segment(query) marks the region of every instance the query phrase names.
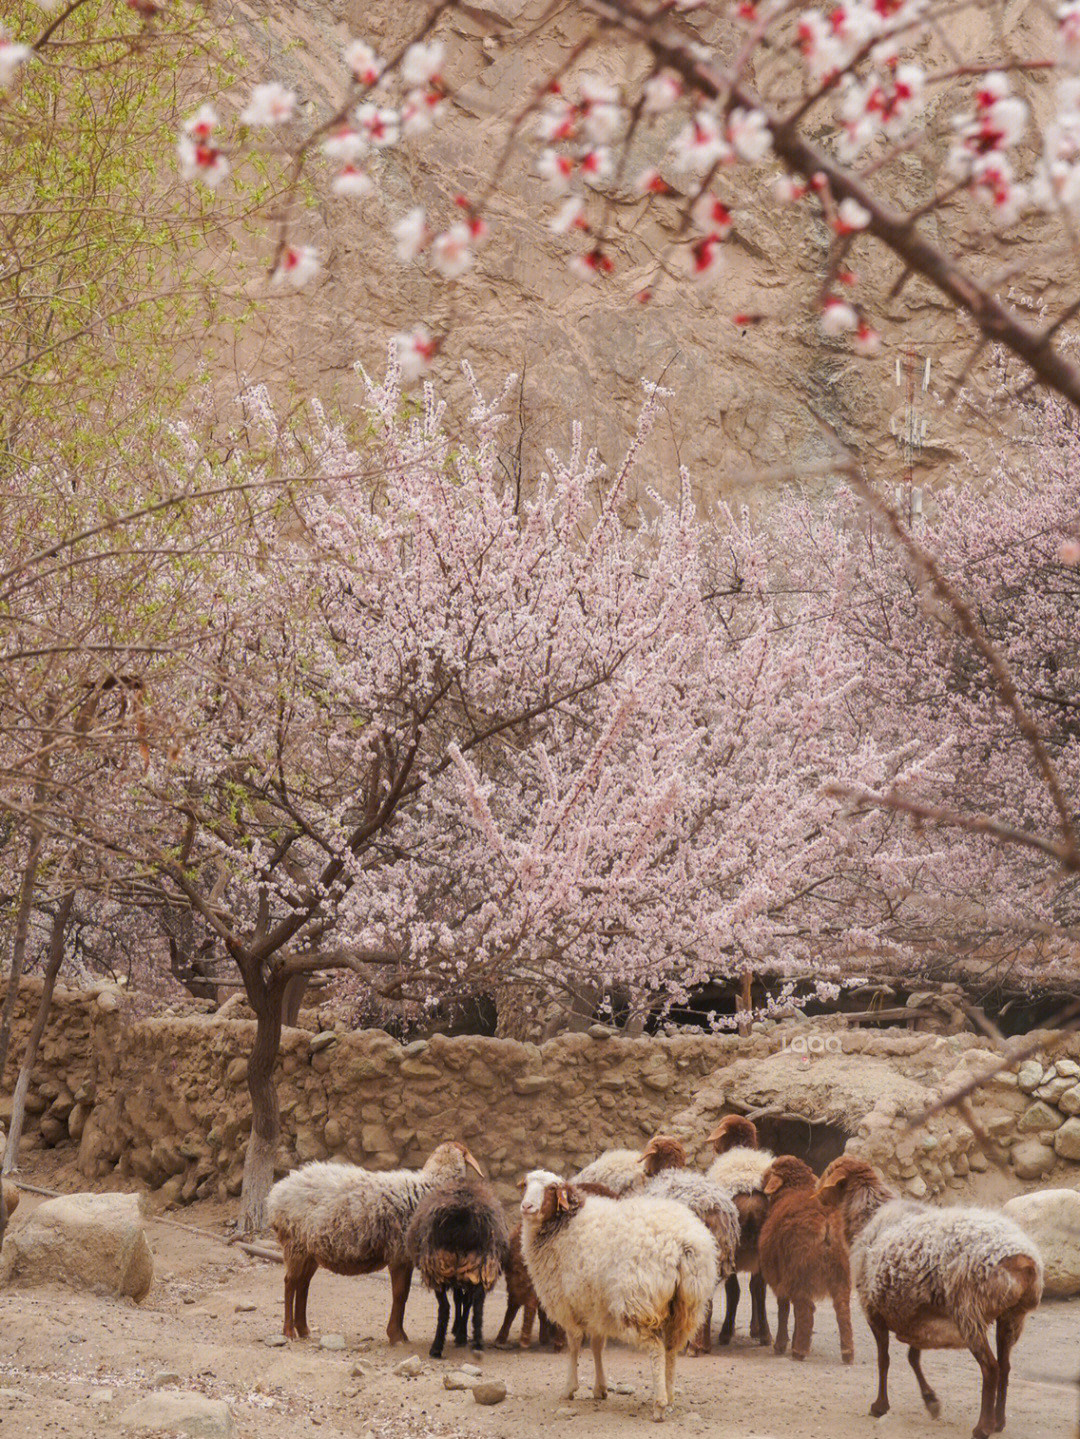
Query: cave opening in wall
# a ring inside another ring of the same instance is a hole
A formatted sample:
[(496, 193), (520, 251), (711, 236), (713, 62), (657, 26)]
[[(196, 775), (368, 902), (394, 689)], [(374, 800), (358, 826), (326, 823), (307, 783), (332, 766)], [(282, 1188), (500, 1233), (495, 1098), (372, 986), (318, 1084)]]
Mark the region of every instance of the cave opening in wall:
[(849, 1135), (845, 1130), (837, 1125), (809, 1120), (801, 1116), (787, 1114), (779, 1116), (764, 1115), (755, 1119), (761, 1145), (777, 1155), (789, 1154), (800, 1158), (819, 1175), (831, 1161), (843, 1154)]

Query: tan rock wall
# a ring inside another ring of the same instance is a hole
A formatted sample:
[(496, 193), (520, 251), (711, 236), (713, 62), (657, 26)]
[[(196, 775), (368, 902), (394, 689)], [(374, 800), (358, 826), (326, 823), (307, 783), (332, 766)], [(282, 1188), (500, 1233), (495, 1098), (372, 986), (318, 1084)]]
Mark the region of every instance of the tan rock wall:
[[(465, 1138), (509, 1200), (520, 1173), (538, 1165), (569, 1173), (610, 1146), (637, 1146), (660, 1128), (681, 1134), (697, 1163), (707, 1159), (704, 1137), (720, 1113), (752, 1111), (831, 1128), (834, 1140), (876, 1162), (903, 1190), (919, 1197), (966, 1193), (970, 1172), (988, 1164), (964, 1122), (949, 1111), (912, 1130), (906, 1122), (994, 1059), (973, 1035), (940, 1036), (896, 1031), (850, 1033), (837, 1020), (765, 1028), (749, 1038), (699, 1035), (631, 1039), (609, 1036), (600, 1027), (535, 1044), (478, 1037), (437, 1037), (402, 1046), (380, 1031), (337, 1033), (285, 1029), (279, 1063), (282, 1138), (278, 1161), (282, 1172), (308, 1160), (336, 1158), (380, 1168), (417, 1164), (445, 1137)], [(25, 1148), (64, 1146), (86, 1179), (135, 1182), (176, 1200), (239, 1193), (250, 1111), (245, 1075), (254, 1022), (197, 1013), (137, 1019), (123, 993), (108, 987), (93, 991), (59, 990), (30, 1091)], [(1052, 1168), (1067, 1185), (1080, 1179), (1067, 1137), (1055, 1145), (1053, 1132), (1076, 1122), (1034, 1090), (1053, 1096), (1080, 1056), (1080, 1037), (1048, 1035), (1034, 1068), (1007, 1071), (976, 1093), (978, 1121), (1014, 1163), (1016, 1178), (1046, 1178)], [(39, 981), (25, 981), (17, 1009), (12, 1062), (3, 1086), (0, 1120), (8, 1120), (14, 1071), (40, 991)], [(1050, 1153), (1045, 1174), (1027, 1175), (1034, 1140)]]

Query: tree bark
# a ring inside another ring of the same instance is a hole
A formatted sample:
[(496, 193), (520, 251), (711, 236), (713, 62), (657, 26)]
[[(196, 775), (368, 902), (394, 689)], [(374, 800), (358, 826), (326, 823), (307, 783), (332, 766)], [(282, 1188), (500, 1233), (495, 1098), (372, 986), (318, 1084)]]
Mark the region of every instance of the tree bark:
[(38, 864), (42, 843), (41, 831), (32, 824), (29, 846), (19, 894), (8, 983), (0, 1024), (0, 1084), (2, 1084), (9, 1050), (13, 1017), (25, 955), (31, 917)]
[(280, 1114), (274, 1072), (280, 1046), (283, 1000), (287, 980), (274, 974), (269, 980), (243, 964), (241, 968), (248, 997), (256, 1015), (256, 1036), (249, 1059), (247, 1081), (252, 1107), (252, 1128), (246, 1152), (241, 1194), (240, 1224), (246, 1234), (256, 1233), (265, 1227), (265, 1199), (273, 1182), (275, 1158), (280, 1130)]
[(4, 1159), (0, 1169), (0, 1175), (8, 1174), (17, 1168), (18, 1148), (24, 1122), (26, 1097), (40, 1044), (47, 1022), (56, 981), (64, 956), (64, 940), (75, 897), (75, 891), (69, 891), (62, 900), (52, 922), (47, 963), (39, 1006), (26, 1046), (12, 1101), (12, 1113)]
[(306, 974), (292, 975), (285, 987), (282, 1006), (282, 1018), (284, 1025), (292, 1027), (296, 1025), (301, 1007), (309, 986), (311, 976)]

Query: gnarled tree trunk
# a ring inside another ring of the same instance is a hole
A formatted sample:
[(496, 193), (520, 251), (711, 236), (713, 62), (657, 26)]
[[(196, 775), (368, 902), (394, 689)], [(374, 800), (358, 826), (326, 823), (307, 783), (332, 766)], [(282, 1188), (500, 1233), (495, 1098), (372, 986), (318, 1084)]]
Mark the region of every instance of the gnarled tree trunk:
[(48, 955), (41, 997), (34, 1023), (28, 1038), (13, 1096), (11, 1120), (4, 1159), (0, 1169), (0, 1174), (8, 1174), (17, 1168), (17, 1156), (25, 1115), (25, 1102), (34, 1065), (47, 1022), (56, 981), (64, 956), (64, 940), (76, 893), (71, 890), (62, 900), (52, 921)]
[(268, 978), (241, 965), (248, 998), (256, 1015), (256, 1037), (249, 1057), (247, 1082), (252, 1105), (252, 1128), (246, 1152), (241, 1194), (240, 1224), (245, 1233), (256, 1233), (265, 1226), (265, 1200), (274, 1178), (274, 1165), (280, 1130), (280, 1114), (274, 1071), (280, 1047), (283, 1002), (286, 980), (277, 974)]
[(7, 990), (0, 1022), (0, 1084), (2, 1084), (8, 1055), (14, 1011), (24, 962), (32, 910), (37, 871), (42, 842), (41, 830), (32, 825), (28, 851), (19, 893)]

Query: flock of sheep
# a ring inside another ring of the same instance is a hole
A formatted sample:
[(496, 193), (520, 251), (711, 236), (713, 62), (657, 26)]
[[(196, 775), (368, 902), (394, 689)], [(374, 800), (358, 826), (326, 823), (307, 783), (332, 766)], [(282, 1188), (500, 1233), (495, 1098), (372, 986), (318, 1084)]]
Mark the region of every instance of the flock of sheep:
[[(697, 1353), (710, 1349), (712, 1297), (718, 1282), (726, 1282), (726, 1314), (717, 1341), (730, 1343), (740, 1291), (738, 1272), (750, 1274), (751, 1338), (772, 1343), (765, 1303), (766, 1285), (779, 1302), (775, 1352), (787, 1350), (789, 1315), (794, 1310), (791, 1356), (803, 1360), (810, 1349), (815, 1302), (829, 1297), (836, 1312), (843, 1362), (854, 1359), (850, 1298), (852, 1278), (877, 1345), (879, 1388), (870, 1413), (886, 1413), (890, 1334), (909, 1346), (908, 1356), (927, 1409), (935, 1418), (941, 1408), (921, 1369), (922, 1349), (968, 1347), (982, 1370), (982, 1399), (973, 1439), (1003, 1430), (1011, 1350), (1042, 1293), (1042, 1263), (1036, 1247), (1015, 1223), (997, 1211), (959, 1207), (939, 1208), (898, 1198), (871, 1165), (845, 1155), (833, 1161), (819, 1179), (803, 1161), (762, 1150), (752, 1122), (728, 1115), (708, 1137), (718, 1155), (705, 1175), (690, 1169), (680, 1140), (657, 1134), (642, 1151), (610, 1150), (571, 1179), (536, 1169), (522, 1181), (521, 1222), (510, 1235), (502, 1208), (467, 1146), (454, 1140), (438, 1146), (421, 1170), (372, 1171), (336, 1163), (309, 1163), (274, 1185), (267, 1213), (285, 1256), (285, 1336), (307, 1338), (307, 1290), (319, 1265), (343, 1275), (389, 1269), (392, 1289), (389, 1342), (405, 1341), (404, 1312), (414, 1266), (437, 1297), (438, 1315), (432, 1357), (441, 1357), (454, 1298), (453, 1340), (465, 1346), (471, 1317), (473, 1348), (483, 1348), (483, 1298), (505, 1271), (509, 1304), (497, 1344), (505, 1344), (516, 1312), (524, 1310), (521, 1345), (527, 1347), (538, 1315), (541, 1339), (568, 1348), (567, 1400), (577, 1392), (579, 1348), (588, 1335), (595, 1363), (594, 1397), (607, 1396), (602, 1354), (607, 1338), (622, 1339), (650, 1353), (653, 1370), (653, 1418), (662, 1419), (672, 1397), (676, 1356), (688, 1345)], [(996, 1356), (986, 1335), (996, 1325)]]

